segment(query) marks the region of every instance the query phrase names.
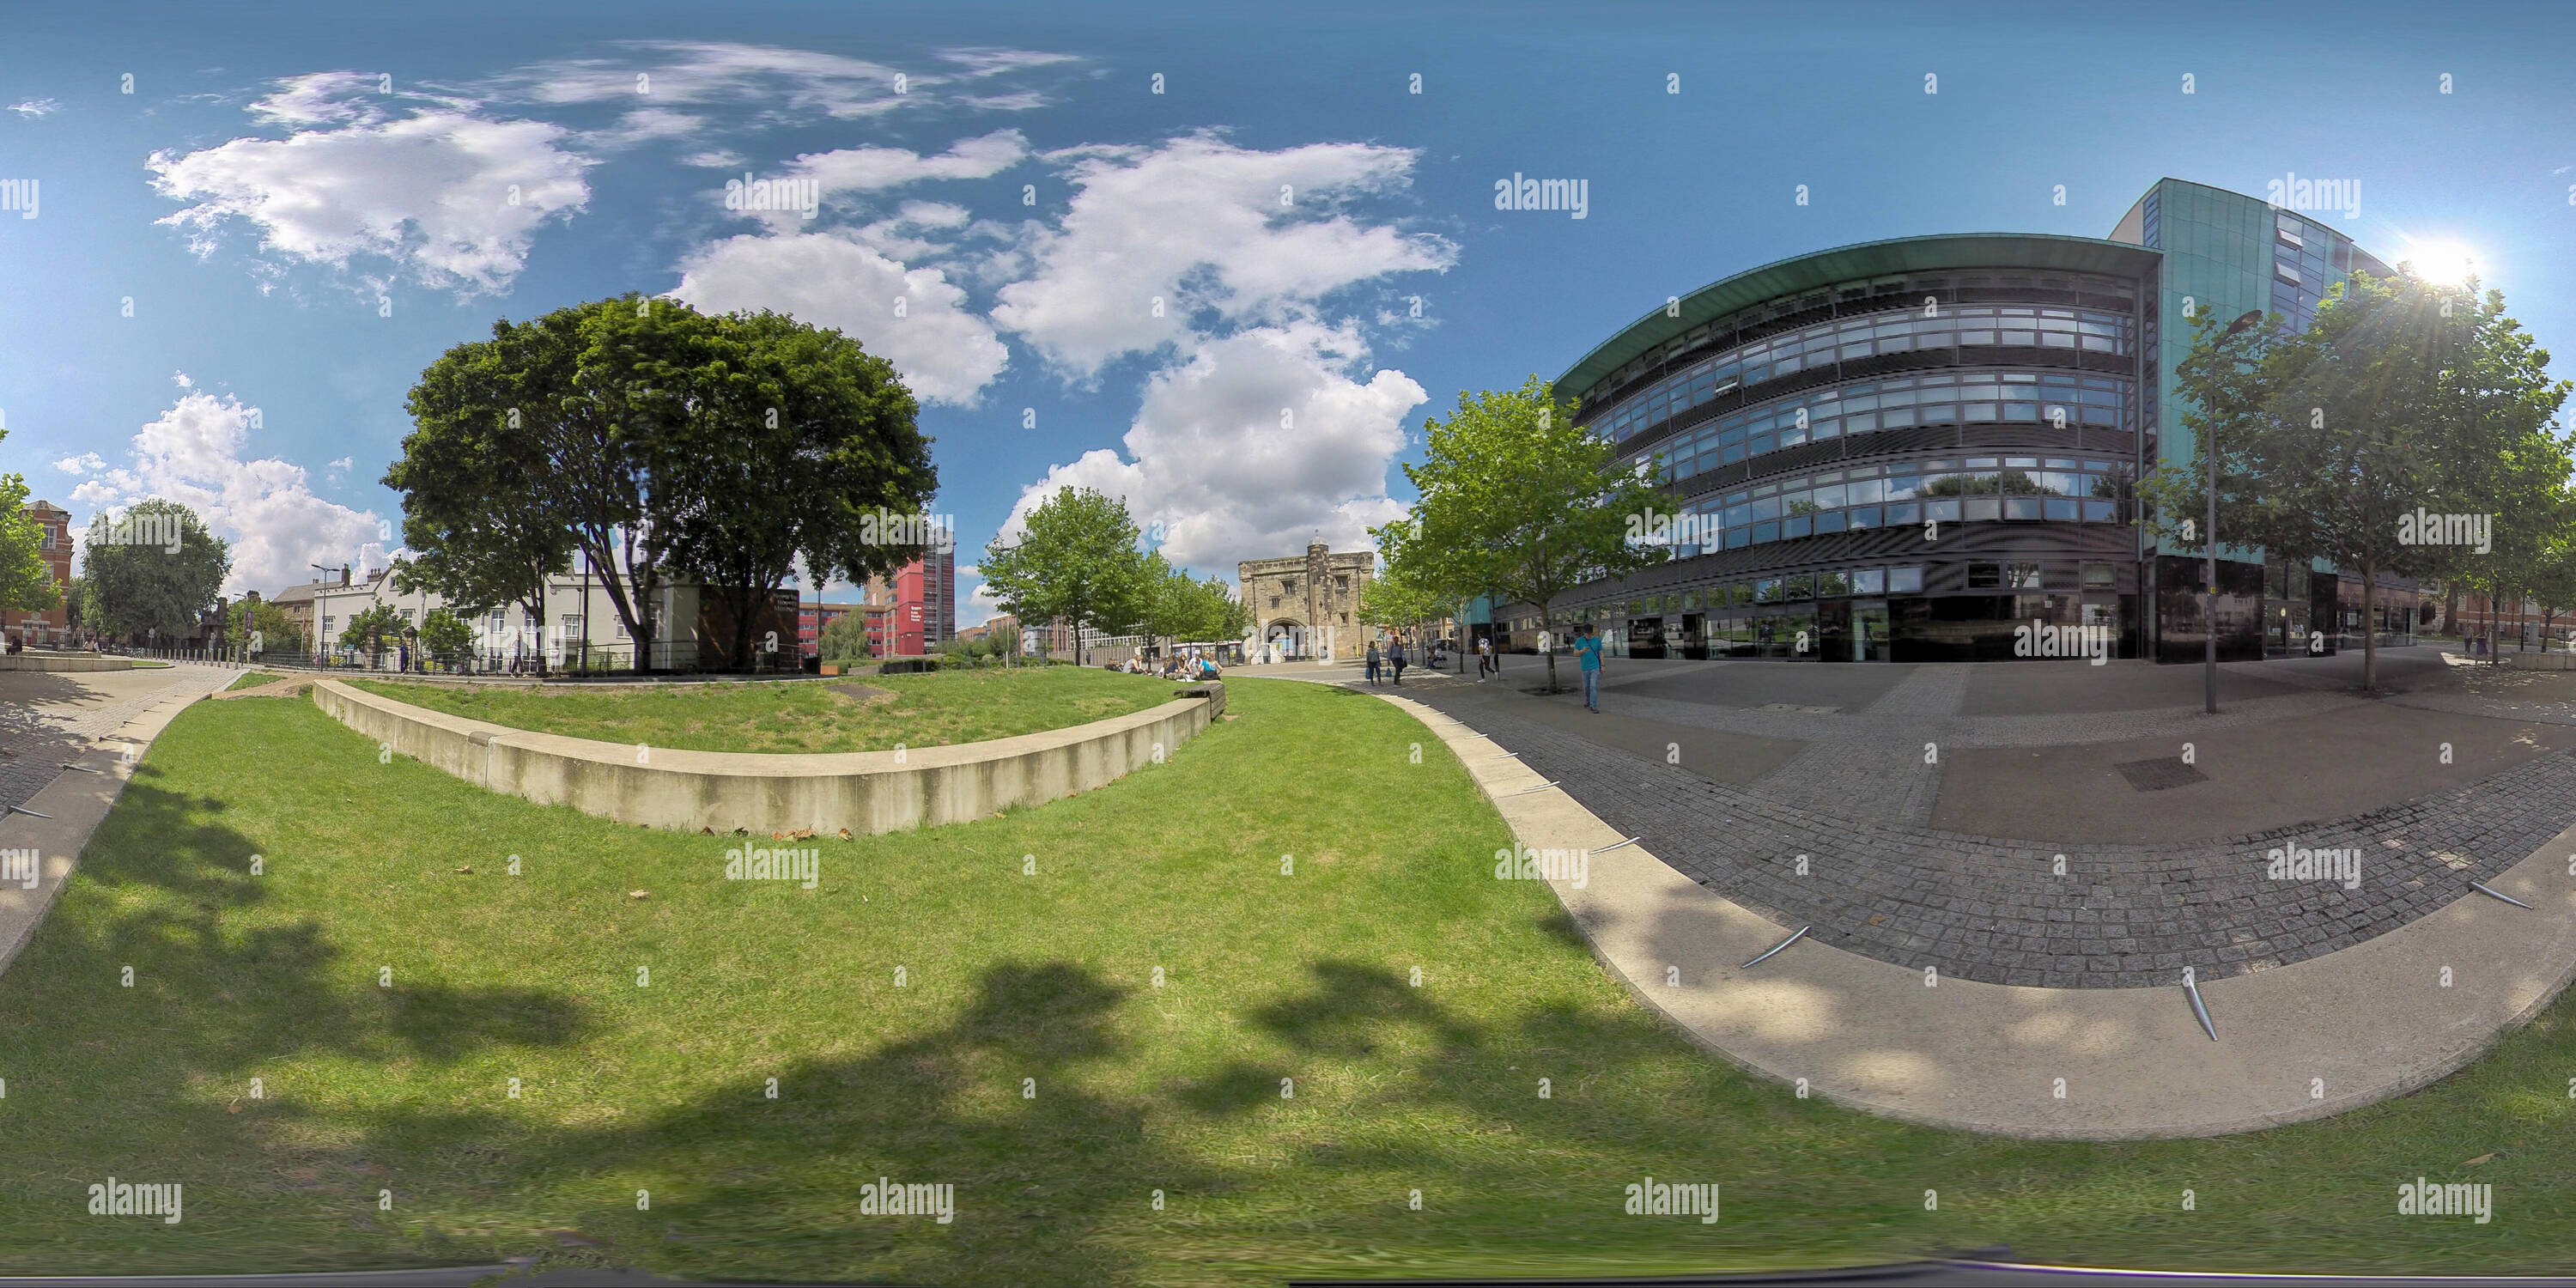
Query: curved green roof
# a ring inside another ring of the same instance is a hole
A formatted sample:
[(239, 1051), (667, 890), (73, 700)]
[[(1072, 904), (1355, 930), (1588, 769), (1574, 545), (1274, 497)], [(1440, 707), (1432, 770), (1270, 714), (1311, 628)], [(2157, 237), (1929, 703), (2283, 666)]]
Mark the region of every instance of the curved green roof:
[(1633, 322), (1583, 357), (1556, 380), (1555, 387), (1569, 395), (1582, 392), (1638, 356), (1697, 325), (1765, 301), (1840, 282), (1911, 272), (1980, 267), (2014, 267), (2138, 276), (2160, 257), (2159, 251), (2127, 243), (2060, 235), (2024, 233), (1978, 233), (1916, 236), (1855, 244), (1778, 260), (1704, 286), (1681, 298), (1676, 317), (1662, 307)]

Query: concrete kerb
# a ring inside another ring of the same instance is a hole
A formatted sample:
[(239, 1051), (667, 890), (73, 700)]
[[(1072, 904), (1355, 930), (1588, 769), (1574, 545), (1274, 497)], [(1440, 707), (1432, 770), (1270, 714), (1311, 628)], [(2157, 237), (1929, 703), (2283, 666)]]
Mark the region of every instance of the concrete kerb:
[(1524, 846), (1589, 851), (1584, 881), (1551, 880), (1553, 891), (1609, 972), (1696, 1042), (1741, 1068), (1857, 1110), (1924, 1125), (2030, 1138), (2110, 1140), (2216, 1136), (2324, 1117), (2410, 1092), (2459, 1070), (2547, 1005), (2576, 975), (2576, 885), (2565, 874), (2576, 844), (2572, 828), (2487, 884), (2532, 906), (2529, 910), (2471, 894), (2401, 928), (2346, 949), (2277, 969), (2199, 984), (2220, 1039), (2209, 1041), (2179, 988), (2049, 989), (1974, 983), (1863, 957), (1809, 937), (1755, 968), (1742, 966), (1795, 931), (1739, 906), (1668, 867), (1642, 842), (1602, 852), (1626, 839), (1535, 773), (1458, 719), (1392, 694), (1378, 694), (1416, 717), (1452, 748)]
[(26, 651), (15, 654), (0, 653), (0, 671), (92, 672), (134, 669), (133, 660), (118, 656), (83, 653), (59, 653)]
[(0, 972), (4, 972), (30, 938), (74, 870), (91, 837), (121, 795), (144, 750), (180, 711), (203, 695), (171, 696), (147, 709), (65, 762), (79, 768), (65, 771), (25, 803), (24, 808), (47, 818), (14, 812), (0, 817), (0, 849), (34, 849), (37, 853), (37, 884), (31, 889), (14, 880), (0, 886)]
[(987, 817), (1013, 806), (1035, 805), (1102, 786), (1147, 763), (1157, 763), (1222, 715), (1225, 700), (1221, 684), (1185, 686), (1179, 698), (1148, 710), (1072, 727), (982, 742), (885, 752), (794, 754), (704, 752), (612, 743), (525, 731), (415, 707), (328, 679), (311, 680), (313, 700), (325, 713), (381, 745), (482, 787), (543, 804), (564, 804), (613, 821), (684, 830), (772, 832), (785, 829), (876, 834)]

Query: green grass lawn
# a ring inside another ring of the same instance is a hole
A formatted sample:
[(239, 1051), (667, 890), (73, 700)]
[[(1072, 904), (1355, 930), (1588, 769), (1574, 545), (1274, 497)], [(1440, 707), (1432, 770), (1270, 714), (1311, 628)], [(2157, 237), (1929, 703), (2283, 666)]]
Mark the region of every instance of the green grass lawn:
[(277, 682), (285, 678), (280, 675), (259, 671), (250, 671), (244, 673), (228, 686), (228, 690), (246, 690)]
[[(352, 679), (365, 690), (428, 708), (521, 729), (609, 741), (691, 750), (788, 753), (857, 752), (981, 741), (1066, 727), (1143, 710), (1173, 700), (1175, 682), (1066, 666), (954, 671), (807, 681), (674, 685), (652, 690), (533, 691), (495, 686), (441, 686)], [(860, 684), (892, 694), (891, 698), (857, 699), (831, 691), (842, 684)]]
[[(489, 1260), (530, 1252), (689, 1276), (987, 1285), (1264, 1283), (1301, 1275), (1599, 1274), (1862, 1261), (2008, 1242), (2020, 1258), (2138, 1266), (2514, 1273), (2561, 1267), (2576, 1235), (2576, 1164), (2567, 1148), (2576, 1040), (2565, 1001), (2474, 1068), (2409, 1098), (2319, 1122), (2213, 1141), (2039, 1144), (1904, 1126), (1801, 1099), (1687, 1044), (1605, 978), (1541, 884), (1491, 879), (1505, 830), (1443, 746), (1391, 705), (1330, 687), (1248, 679), (1230, 687), (1231, 719), (1117, 784), (995, 820), (850, 842), (818, 841), (819, 887), (722, 879), (729, 839), (648, 831), (486, 793), (375, 747), (302, 703), (196, 704), (156, 743), (50, 918), (0, 984), (0, 1273), (288, 1271)], [(2394, 1187), (2417, 1176), (2495, 1183), (2495, 1221), (2397, 1216)], [(1642, 1177), (1723, 1184), (1722, 1221), (1624, 1216), (1621, 1187)], [(184, 1223), (86, 1215), (85, 1186), (106, 1180), (184, 1182)], [(875, 1178), (954, 1185), (956, 1221), (859, 1215), (857, 1186)]]

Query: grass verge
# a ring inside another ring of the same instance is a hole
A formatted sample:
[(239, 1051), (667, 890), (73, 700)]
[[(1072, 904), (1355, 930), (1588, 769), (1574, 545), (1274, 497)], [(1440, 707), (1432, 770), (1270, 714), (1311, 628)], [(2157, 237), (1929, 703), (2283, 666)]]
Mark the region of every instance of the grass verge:
[(1170, 701), (1177, 686), (1168, 681), (1072, 667), (1032, 667), (783, 682), (682, 684), (645, 689), (532, 690), (493, 685), (447, 686), (351, 679), (358, 688), (427, 708), (536, 732), (688, 750), (783, 753), (853, 752), (974, 742), (1063, 728), (1139, 711)]
[[(972, 824), (863, 840), (778, 843), (816, 852), (818, 883), (724, 879), (729, 839), (645, 831), (487, 793), (375, 748), (302, 703), (196, 704), (154, 746), (48, 921), (0, 983), (0, 1273), (288, 1271), (493, 1260), (522, 1252), (692, 1276), (981, 1285), (1262, 1283), (1302, 1275), (1611, 1274), (1866, 1261), (2000, 1242), (2033, 1261), (2314, 1271), (2531, 1272), (2561, 1264), (2576, 1227), (2566, 1076), (2576, 1054), (2565, 1000), (2474, 1067), (2419, 1094), (2329, 1120), (2212, 1141), (2046, 1144), (1908, 1127), (1800, 1099), (1686, 1044), (1606, 979), (1542, 885), (1489, 876), (1507, 832), (1442, 745), (1395, 708), (1338, 688), (1256, 679), (1231, 686), (1230, 719), (1155, 765), (1098, 791)], [(2416, 1176), (2495, 1183), (2494, 1222), (2397, 1216), (2395, 1186)], [(1722, 1221), (1624, 1216), (1622, 1187), (1643, 1177), (1723, 1184)], [(185, 1223), (86, 1215), (88, 1184), (183, 1181)], [(858, 1186), (876, 1178), (954, 1185), (955, 1221), (859, 1215)]]

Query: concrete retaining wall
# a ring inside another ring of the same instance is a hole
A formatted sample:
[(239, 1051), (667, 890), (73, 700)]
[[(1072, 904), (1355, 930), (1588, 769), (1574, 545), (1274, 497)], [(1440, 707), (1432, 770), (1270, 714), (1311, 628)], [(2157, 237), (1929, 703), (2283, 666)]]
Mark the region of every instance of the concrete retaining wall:
[(973, 819), (1097, 788), (1173, 750), (1216, 720), (1223, 710), (1222, 684), (1187, 686), (1175, 700), (1148, 710), (1080, 726), (990, 741), (896, 752), (785, 754), (699, 752), (609, 743), (519, 730), (415, 707), (326, 678), (312, 682), (313, 700), (323, 711), (370, 739), (481, 787), (544, 804), (564, 804), (614, 821), (678, 829), (881, 833)]
[(133, 665), (130, 659), (118, 656), (83, 653), (51, 653), (32, 650), (15, 654), (0, 653), (0, 671), (98, 672), (128, 670)]

